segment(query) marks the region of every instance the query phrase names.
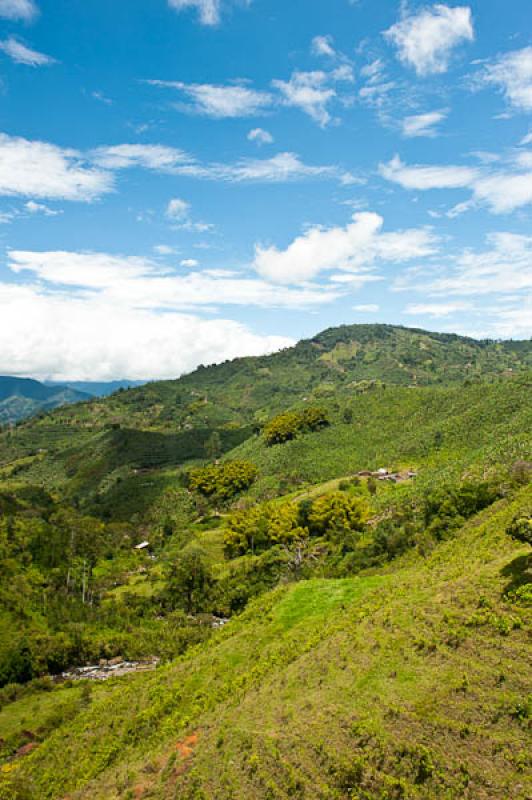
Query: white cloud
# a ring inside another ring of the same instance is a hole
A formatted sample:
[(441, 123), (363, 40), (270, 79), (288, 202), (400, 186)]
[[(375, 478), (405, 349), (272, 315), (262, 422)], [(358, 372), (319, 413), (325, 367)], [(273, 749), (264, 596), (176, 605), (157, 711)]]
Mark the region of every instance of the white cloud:
[(178, 198), (174, 198), (169, 201), (166, 209), (165, 216), (170, 220), (174, 227), (183, 230), (194, 232), (207, 232), (213, 228), (212, 224), (203, 222), (193, 221), (190, 214), (190, 204), (185, 200)]
[(346, 184), (358, 182), (354, 177), (335, 166), (322, 166), (306, 165), (295, 153), (285, 152), (276, 155), (268, 159), (244, 159), (234, 164), (222, 164), (192, 165), (178, 169), (180, 174), (196, 177), (233, 182), (255, 182), (280, 183), (310, 178), (326, 178), (337, 179)]
[(187, 258), (189, 259), (185, 259), (181, 260), (180, 264), (181, 266), (186, 268), (193, 269), (199, 266), (199, 261), (195, 259)]
[(0, 336), (3, 344), (0, 353), (0, 373), (30, 374), (40, 379), (73, 380), (88, 380), (174, 378), (202, 363), (208, 364), (246, 355), (259, 355), (291, 345), (293, 341), (286, 337), (257, 335), (244, 325), (228, 319), (206, 320), (193, 315), (174, 312), (159, 314), (150, 310), (131, 308), (100, 298), (50, 294), (36, 287), (0, 283)]
[[(282, 284), (295, 284), (310, 280), (324, 270), (341, 270), (355, 275), (358, 281), (375, 279), (367, 274), (377, 259), (400, 262), (434, 253), (436, 239), (428, 229), (417, 229), (384, 234), (380, 232), (384, 220), (377, 213), (359, 212), (353, 215), (352, 220), (345, 228), (337, 227), (329, 228), (313, 227), (297, 238), (283, 251), (274, 246), (266, 247), (256, 245), (254, 265), (257, 272), (266, 279)], [(344, 282), (342, 276), (334, 275), (332, 280)]]
[(113, 170), (137, 167), (163, 171), (170, 170), (181, 164), (189, 163), (194, 160), (183, 151), (179, 149), (162, 145), (138, 144), (122, 144), (117, 146), (100, 147), (92, 152), (92, 158), (97, 165), (104, 168)]
[(168, 245), (161, 244), (159, 245), (155, 245), (152, 249), (159, 255), (170, 255), (175, 253), (175, 248)]
[(333, 58), (337, 55), (333, 45), (333, 38), (329, 35), (318, 35), (313, 38), (311, 48), (314, 55), (325, 56)]
[(15, 20), (19, 20), (31, 21), (38, 13), (38, 9), (33, 0), (0, 0), (0, 17)]
[(437, 136), (437, 126), (441, 121), (445, 119), (448, 111), (442, 110), (440, 111), (428, 112), (423, 114), (411, 115), (404, 118), (402, 122), (402, 132), (404, 136), (408, 138), (421, 137), (427, 137), (431, 138)]
[(77, 201), (90, 201), (113, 190), (113, 177), (110, 173), (88, 166), (80, 153), (74, 150), (57, 147), (51, 144), (0, 134), (0, 195), (19, 195), (37, 198), (62, 199)]
[(92, 152), (92, 158), (98, 166), (108, 169), (143, 167), (170, 174), (218, 181), (239, 182), (249, 181), (280, 182), (310, 178), (325, 178), (336, 179), (345, 184), (356, 183), (361, 181), (338, 167), (329, 165), (323, 166), (306, 165), (295, 153), (280, 153), (268, 159), (243, 159), (233, 164), (221, 163), (201, 163), (180, 149), (158, 145), (139, 145), (125, 144), (109, 147), (101, 147)]
[(430, 8), (426, 8), (414, 14), (408, 14), (384, 33), (384, 36), (396, 46), (400, 60), (415, 69), (418, 75), (444, 73), (448, 69), (453, 49), (462, 42), (472, 41), (474, 37), (471, 8), (463, 6), (450, 7), (443, 4), (437, 4)]
[(308, 115), (321, 126), (325, 127), (332, 119), (327, 107), (331, 100), (336, 97), (336, 91), (330, 84), (330, 75), (322, 71), (303, 72), (295, 70), (289, 81), (275, 80), (271, 84), (280, 91), (285, 105), (298, 108)]
[(474, 186), (474, 194), (476, 199), (489, 205), (494, 213), (508, 213), (528, 204), (532, 203), (532, 172), (522, 174), (498, 173), (486, 176), (476, 182)]
[(498, 232), (487, 235), (487, 249), (481, 250), (466, 249), (455, 256), (449, 256), (440, 268), (437, 276), (432, 275), (425, 281), (422, 275), (404, 276), (398, 280), (396, 288), (421, 291), (426, 298), (427, 294), (438, 295), (480, 295), (493, 294), (497, 295), (532, 290), (532, 236), (528, 236), (505, 232)]
[(169, 201), (166, 211), (166, 216), (173, 221), (181, 222), (189, 218), (190, 205), (188, 202), (178, 198), (174, 198)]
[(62, 211), (52, 209), (46, 205), (41, 203), (38, 203), (32, 200), (26, 202), (24, 206), (27, 211), (32, 214), (42, 214), (46, 216), (56, 216), (62, 213)]
[(221, 4), (221, 0), (168, 0), (169, 6), (177, 11), (188, 9), (197, 9), (201, 23), (205, 25), (214, 25), (218, 24), (220, 20)]
[(379, 165), (379, 172), (385, 179), (400, 184), (403, 188), (419, 190), (461, 188), (470, 186), (479, 174), (477, 170), (468, 167), (458, 166), (424, 166), (420, 165), (408, 166), (403, 163), (397, 154), (389, 163)]
[(248, 140), (255, 142), (260, 145), (265, 144), (270, 144), (274, 142), (274, 139), (271, 133), (261, 128), (257, 128), (250, 130), (247, 136)]
[(39, 252), (29, 251), (8, 251), (8, 266), (15, 273), (21, 275), (28, 273), (49, 284), (49, 291), (65, 293), (65, 287), (75, 287), (68, 290), (71, 297), (91, 297), (132, 309), (163, 310), (168, 311), (222, 305), (232, 305), (286, 308), (306, 308), (330, 302), (339, 296), (338, 291), (310, 285), (299, 288), (281, 288), (263, 280), (224, 270), (201, 272), (194, 271), (184, 275), (155, 261), (143, 257), (118, 256), (105, 253), (52, 251)]
[(500, 56), (490, 63), (486, 64), (483, 68), (475, 77), (473, 86), (492, 85), (498, 87), (504, 94), (508, 102), (517, 109), (524, 111), (532, 111), (532, 45), (523, 49), (510, 52)]
[(0, 41), (0, 49), (6, 53), (14, 62), (34, 67), (50, 65), (56, 63), (55, 59), (42, 53), (31, 49), (13, 37)]
[(359, 313), (375, 313), (379, 311), (380, 307), (376, 304), (361, 304), (353, 306), (353, 310)]
[(111, 99), (104, 95), (104, 93), (100, 91), (93, 91), (91, 95), (94, 99), (106, 105), (111, 105), (114, 103)]
[(192, 105), (187, 107), (195, 113), (219, 119), (246, 117), (261, 115), (273, 104), (274, 99), (269, 92), (258, 91), (243, 85), (188, 84), (178, 81), (149, 80), (145, 82), (150, 85), (179, 90), (192, 101)]
[[(451, 189), (468, 188), (472, 191), (472, 202), (460, 203), (448, 212), (449, 217), (456, 216), (471, 207), (473, 202), (486, 204), (493, 213), (507, 213), (532, 203), (532, 172), (498, 171), (483, 171), (479, 169), (462, 166), (441, 165), (416, 165), (406, 166), (397, 155), (390, 162), (379, 165), (379, 171), (382, 177), (409, 190)], [(519, 157), (513, 160), (516, 166), (528, 166), (527, 160)]]
[(470, 311), (473, 307), (471, 303), (465, 302), (430, 303), (412, 303), (407, 305), (404, 312), (409, 315), (420, 315), (438, 318), (449, 316), (459, 312)]
[(527, 145), (532, 144), (532, 131), (523, 137), (524, 138), (520, 141), (520, 145), (523, 146)]

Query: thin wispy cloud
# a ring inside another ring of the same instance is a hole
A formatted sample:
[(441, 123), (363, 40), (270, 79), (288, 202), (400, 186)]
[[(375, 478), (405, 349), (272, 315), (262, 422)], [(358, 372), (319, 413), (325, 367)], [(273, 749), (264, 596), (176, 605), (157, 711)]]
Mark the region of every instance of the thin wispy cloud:
[[(397, 154), (390, 162), (379, 164), (379, 171), (382, 177), (408, 190), (426, 191), (436, 189), (470, 189), (475, 203), (488, 206), (489, 210), (496, 214), (509, 213), (532, 203), (532, 171), (527, 159), (517, 158), (504, 169), (494, 169), (454, 165), (405, 165)], [(472, 203), (461, 203), (454, 207), (458, 213), (472, 207)], [(451, 218), (457, 214), (450, 213)], [(523, 166), (526, 171), (520, 171)]]
[(447, 116), (447, 110), (442, 110), (407, 116), (403, 119), (401, 125), (403, 135), (407, 138), (424, 137), (432, 138), (438, 135), (438, 126)]
[(31, 0), (0, 0), (0, 17), (11, 20), (16, 20), (31, 21), (38, 15), (38, 6)]
[(249, 141), (255, 142), (260, 145), (271, 144), (274, 142), (274, 138), (270, 132), (264, 129), (260, 128), (256, 128), (249, 131), (247, 137)]
[(284, 105), (297, 108), (309, 116), (322, 127), (327, 126), (333, 118), (328, 106), (337, 96), (336, 83), (341, 82), (352, 83), (354, 79), (351, 67), (345, 66), (329, 72), (325, 72), (320, 70), (307, 72), (296, 70), (288, 81), (280, 80), (273, 80), (271, 85), (279, 91)]
[(477, 88), (493, 86), (500, 90), (504, 95), (509, 105), (518, 110), (528, 112), (532, 111), (532, 46), (506, 53), (483, 65), (474, 77), (473, 86)]
[(16, 63), (33, 67), (48, 66), (57, 63), (55, 59), (47, 55), (32, 49), (13, 37), (10, 37), (6, 40), (0, 41), (0, 48), (10, 59)]
[(243, 85), (237, 85), (189, 84), (179, 81), (147, 80), (149, 85), (176, 90), (183, 94), (191, 103), (187, 104), (182, 104), (178, 107), (202, 115), (218, 119), (256, 116), (264, 113), (274, 103), (274, 99), (269, 92), (255, 90)]

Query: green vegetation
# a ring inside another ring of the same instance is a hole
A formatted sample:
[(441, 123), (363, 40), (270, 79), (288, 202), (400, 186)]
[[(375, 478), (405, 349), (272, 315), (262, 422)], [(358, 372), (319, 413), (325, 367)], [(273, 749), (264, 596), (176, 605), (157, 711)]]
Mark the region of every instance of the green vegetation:
[(253, 463), (245, 461), (228, 461), (220, 465), (214, 464), (191, 470), (188, 477), (188, 485), (190, 489), (210, 498), (223, 502), (233, 498), (250, 487), (258, 476), (258, 471)]
[(265, 440), (268, 446), (279, 444), (295, 439), (297, 435), (303, 433), (317, 431), (329, 425), (329, 420), (326, 412), (321, 408), (310, 407), (300, 411), (286, 412), (275, 417), (267, 424), (264, 430), (264, 434)]
[[(270, 799), (369, 800), (475, 798), (525, 800), (531, 793), (527, 737), (530, 725), (529, 630), (532, 592), (530, 537), (532, 421), (530, 343), (491, 343), (384, 326), (353, 326), (329, 331), (278, 354), (201, 369), (174, 382), (156, 383), (56, 411), (0, 432), (0, 800)], [(47, 675), (114, 656), (131, 659), (159, 656), (158, 670), (96, 683), (73, 681), (55, 684)]]

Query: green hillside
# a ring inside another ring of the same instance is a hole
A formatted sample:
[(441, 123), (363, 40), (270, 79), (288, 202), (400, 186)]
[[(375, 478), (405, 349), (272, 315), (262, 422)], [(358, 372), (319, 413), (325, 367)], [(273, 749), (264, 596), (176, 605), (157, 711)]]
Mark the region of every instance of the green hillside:
[[(0, 800), (82, 800), (298, 798), (524, 800), (530, 796), (530, 633), (532, 424), (530, 343), (488, 343), (384, 325), (337, 328), (275, 355), (203, 368), (176, 381), (155, 383), (55, 411), (0, 433)], [(114, 657), (161, 660), (156, 671), (105, 681), (50, 681), (49, 675)]]
[[(532, 367), (532, 344), (528, 342), (480, 342), (462, 337), (380, 325), (357, 325), (331, 329), (280, 353), (260, 358), (246, 358), (198, 370), (175, 381), (154, 383), (74, 406), (67, 406), (0, 435), (0, 468), (16, 464), (17, 479), (59, 490), (96, 513), (95, 500), (104, 514), (125, 518), (128, 500), (135, 503), (136, 511), (142, 512), (138, 484), (151, 483), (148, 504), (167, 483), (161, 471), (226, 453), (247, 439), (252, 450), (251, 432), (259, 430), (273, 415), (295, 405), (310, 404), (325, 405), (337, 420), (347, 407), (354, 413), (354, 426), (341, 428), (344, 456), (328, 468), (321, 453), (319, 469), (304, 472), (312, 482), (352, 470), (347, 452), (360, 439), (360, 428), (371, 425), (371, 436), (379, 436), (380, 420), (384, 420), (385, 437), (391, 438), (390, 426), (400, 407), (413, 434), (415, 456), (431, 447), (429, 430), (417, 436), (418, 424), (437, 430), (436, 416), (453, 417), (455, 400), (461, 413), (468, 413), (460, 399), (470, 397), (463, 385), (470, 387), (476, 404), (485, 389), (474, 390), (475, 384), (503, 380), (504, 386), (517, 379), (515, 404), (523, 403), (523, 382)], [(379, 445), (370, 450), (367, 439), (361, 449), (360, 469), (378, 458), (394, 457), (393, 447), (383, 452)], [(453, 387), (450, 395), (426, 392), (425, 387)], [(474, 412), (468, 426), (474, 428)], [(511, 394), (512, 388), (499, 390)], [(379, 413), (369, 413), (375, 406)]]
[[(530, 684), (526, 596), (521, 587), (527, 579), (528, 552), (503, 534), (511, 517), (531, 503), (530, 490), (523, 490), (511, 501), (503, 501), (471, 520), (452, 539), (439, 545), (427, 558), (408, 559), (383, 575), (335, 580), (315, 579), (285, 586), (261, 598), (202, 647), (153, 675), (96, 686), (82, 704), (75, 693), (70, 702), (75, 707), (33, 753), (4, 772), (3, 798), (184, 798), (449, 798), (528, 798), (531, 789), (529, 756)], [(18, 713), (28, 713), (22, 700), (0, 714), (0, 725), (14, 724)], [(64, 708), (71, 689), (57, 691), (57, 704)]]

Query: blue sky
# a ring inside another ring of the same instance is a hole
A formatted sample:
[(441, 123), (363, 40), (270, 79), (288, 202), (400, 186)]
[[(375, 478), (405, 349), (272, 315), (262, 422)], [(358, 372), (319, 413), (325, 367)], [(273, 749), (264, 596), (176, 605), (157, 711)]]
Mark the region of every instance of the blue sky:
[(465, 5), (363, 0), (83, 0), (0, 0), (0, 253), (0, 373), (60, 379), (171, 378), (200, 364), (270, 351), (334, 325), (357, 322), (387, 322), (494, 338), (528, 338), (532, 331), (532, 20), (529, 0), (476, 0)]

